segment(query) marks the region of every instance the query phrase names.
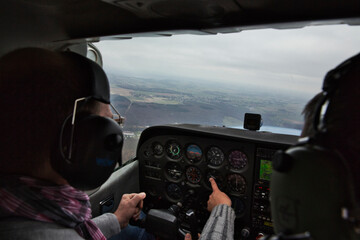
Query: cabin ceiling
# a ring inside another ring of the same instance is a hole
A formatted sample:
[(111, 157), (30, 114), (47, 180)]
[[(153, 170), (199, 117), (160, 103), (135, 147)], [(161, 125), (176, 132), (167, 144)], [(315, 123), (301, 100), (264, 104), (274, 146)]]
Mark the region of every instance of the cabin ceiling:
[(71, 44), (83, 42), (87, 40), (94, 41), (103, 38), (125, 39), (130, 37), (156, 35), (165, 36), (184, 33), (201, 34), (207, 34), (226, 33), (258, 28), (292, 28), (310, 25), (343, 23), (353, 25), (360, 25), (360, 0), (354, 0), (219, 0), (5, 0), (1, 2), (0, 15), (1, 42), (0, 55), (15, 48), (30, 46), (41, 46), (51, 48), (59, 48)]

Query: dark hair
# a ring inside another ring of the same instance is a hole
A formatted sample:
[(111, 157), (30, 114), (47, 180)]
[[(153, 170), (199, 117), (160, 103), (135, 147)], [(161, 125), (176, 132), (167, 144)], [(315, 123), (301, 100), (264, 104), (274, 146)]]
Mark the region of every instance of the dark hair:
[(313, 137), (315, 133), (313, 125), (315, 116), (316, 107), (318, 103), (322, 96), (322, 92), (316, 94), (306, 105), (302, 113), (304, 116), (304, 125), (301, 133), (301, 137)]
[(0, 171), (10, 173), (27, 173), (41, 164), (49, 158), (51, 149), (57, 139), (60, 128), (64, 120), (72, 111), (75, 99), (88, 96), (90, 91), (90, 87), (87, 79), (89, 77), (84, 65), (70, 56), (42, 49), (34, 48), (27, 48), (12, 52), (4, 56), (0, 60), (0, 88), (1, 92), (0, 108), (2, 111), (0, 118)]

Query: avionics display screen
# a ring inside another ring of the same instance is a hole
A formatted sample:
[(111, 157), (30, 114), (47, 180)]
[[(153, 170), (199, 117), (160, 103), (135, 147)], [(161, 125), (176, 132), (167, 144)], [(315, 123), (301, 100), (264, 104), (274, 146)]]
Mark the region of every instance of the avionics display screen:
[(272, 162), (269, 160), (265, 160), (261, 159), (260, 162), (260, 169), (259, 178), (262, 180), (270, 181), (270, 179), (272, 171)]

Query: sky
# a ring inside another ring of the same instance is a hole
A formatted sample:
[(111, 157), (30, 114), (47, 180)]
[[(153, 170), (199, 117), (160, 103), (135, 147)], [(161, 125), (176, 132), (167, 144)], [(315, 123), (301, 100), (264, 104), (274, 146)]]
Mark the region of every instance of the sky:
[(210, 35), (175, 35), (171, 37), (141, 37), (128, 40), (104, 40), (95, 44), (100, 50), (103, 56), (104, 68), (107, 73), (154, 79), (167, 79), (203, 82), (203, 81), (219, 83), (225, 86), (245, 86), (266, 89), (281, 92), (291, 92), (311, 96), (320, 91), (323, 78), (328, 70), (333, 68), (347, 58), (360, 52), (360, 26), (331, 25), (329, 26), (315, 26), (298, 29), (278, 30), (274, 29), (254, 30), (243, 31), (238, 33)]

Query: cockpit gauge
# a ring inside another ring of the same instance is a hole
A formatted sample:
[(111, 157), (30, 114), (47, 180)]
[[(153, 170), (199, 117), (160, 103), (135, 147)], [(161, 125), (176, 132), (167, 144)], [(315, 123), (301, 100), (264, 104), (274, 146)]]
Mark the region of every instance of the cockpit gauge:
[(212, 147), (208, 150), (207, 154), (207, 158), (209, 162), (210, 165), (215, 166), (220, 166), (224, 161), (224, 154), (221, 149), (220, 149), (217, 147)]
[(183, 175), (182, 169), (178, 163), (170, 162), (166, 165), (166, 173), (171, 179), (176, 180), (180, 180)]
[(154, 143), (153, 146), (153, 151), (154, 155), (159, 156), (163, 154), (164, 150), (163, 144), (162, 146), (160, 143)]
[(166, 152), (169, 158), (176, 160), (180, 159), (182, 155), (181, 154), (181, 149), (180, 145), (176, 142), (174, 141), (170, 141), (172, 142), (168, 142), (166, 146)]
[(244, 178), (239, 174), (229, 174), (227, 180), (228, 186), (230, 187), (231, 191), (242, 194), (244, 194), (246, 189), (246, 182)]
[(194, 144), (190, 145), (186, 148), (186, 157), (193, 163), (199, 162), (200, 161), (202, 156), (202, 152), (199, 146)]
[(195, 167), (191, 166), (186, 169), (186, 177), (189, 182), (194, 184), (198, 184), (201, 180), (201, 173), (199, 169)]
[(144, 156), (147, 158), (151, 157), (152, 153), (151, 151), (147, 149), (147, 150), (144, 151)]
[(177, 184), (173, 183), (172, 183), (168, 185), (166, 191), (167, 194), (171, 199), (176, 200), (176, 201), (181, 199), (183, 194), (182, 195), (182, 191), (181, 189)]
[(229, 163), (232, 169), (238, 170), (242, 169), (247, 166), (248, 162), (248, 159), (246, 155), (242, 152), (238, 150), (233, 150), (229, 155)]
[(223, 180), (223, 178), (220, 173), (216, 170), (211, 170), (207, 173), (206, 177), (206, 181), (207, 185), (211, 188), (211, 184), (209, 180), (209, 178), (213, 178), (215, 181), (219, 189), (223, 189), (224, 185)]

